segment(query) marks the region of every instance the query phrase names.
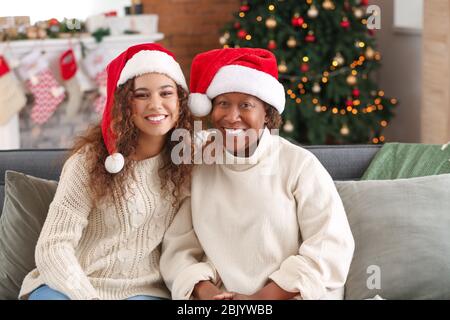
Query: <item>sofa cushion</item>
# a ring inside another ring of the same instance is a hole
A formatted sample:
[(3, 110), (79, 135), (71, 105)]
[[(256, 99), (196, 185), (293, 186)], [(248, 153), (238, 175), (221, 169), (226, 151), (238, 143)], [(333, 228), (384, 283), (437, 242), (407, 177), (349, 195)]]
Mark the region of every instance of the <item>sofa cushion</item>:
[(364, 299), (372, 297), (377, 294), (386, 299), (450, 299), (450, 182), (450, 174), (439, 175), (408, 179), (336, 182), (337, 188), (343, 201), (356, 244), (354, 256), (347, 279), (345, 299)]
[(57, 186), (57, 182), (38, 178), (12, 171), (6, 171), (5, 178), (5, 198), (3, 212), (0, 218), (0, 299), (17, 299), (22, 282), (24, 278), (35, 266), (34, 253), (36, 244), (47, 214), (49, 206), (54, 196)]

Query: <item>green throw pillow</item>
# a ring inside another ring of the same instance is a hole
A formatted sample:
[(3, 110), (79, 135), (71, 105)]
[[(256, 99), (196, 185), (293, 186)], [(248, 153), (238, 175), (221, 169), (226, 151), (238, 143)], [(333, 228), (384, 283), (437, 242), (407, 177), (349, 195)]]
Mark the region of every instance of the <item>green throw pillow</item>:
[(373, 297), (377, 294), (386, 299), (450, 299), (450, 173), (409, 179), (336, 182), (337, 189), (343, 201), (356, 245), (353, 259), (346, 284), (345, 299), (365, 299)]
[(0, 299), (17, 299), (23, 279), (35, 266), (34, 251), (38, 238), (47, 215), (48, 209), (56, 191), (57, 186), (57, 182), (38, 178), (12, 171), (6, 171), (5, 178), (5, 197), (3, 210), (0, 219)]

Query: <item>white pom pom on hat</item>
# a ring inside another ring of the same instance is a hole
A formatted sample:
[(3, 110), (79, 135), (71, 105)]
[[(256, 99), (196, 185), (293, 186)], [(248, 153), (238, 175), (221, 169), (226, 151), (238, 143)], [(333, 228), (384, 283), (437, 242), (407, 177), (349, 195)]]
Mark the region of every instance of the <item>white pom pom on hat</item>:
[(108, 156), (105, 161), (105, 169), (110, 173), (114, 174), (120, 172), (123, 168), (125, 163), (125, 159), (121, 153), (115, 153), (113, 154)]
[(257, 48), (227, 48), (211, 50), (197, 55), (193, 60), (191, 68), (189, 107), (193, 115), (201, 117), (210, 113), (212, 108), (211, 100), (221, 94), (225, 93), (236, 92), (250, 94), (264, 101), (277, 109), (280, 114), (283, 112), (285, 103), (285, 94), (283, 85), (278, 80), (278, 66), (275, 56), (268, 50)]
[(208, 115), (211, 111), (212, 107), (212, 103), (211, 101), (206, 94), (195, 93), (191, 93), (189, 96), (188, 100), (188, 104), (193, 115), (198, 117), (202, 117)]
[(140, 75), (147, 73), (155, 72), (167, 75), (187, 91), (188, 88), (182, 71), (173, 54), (159, 44), (151, 43), (144, 43), (130, 47), (110, 62), (107, 67), (107, 98), (101, 122), (103, 139), (109, 155), (105, 160), (105, 168), (109, 173), (114, 174), (119, 172), (123, 169), (125, 162), (123, 155), (118, 152), (116, 144), (116, 138), (111, 129), (112, 111), (114, 104), (114, 94), (117, 87), (123, 84), (128, 80)]

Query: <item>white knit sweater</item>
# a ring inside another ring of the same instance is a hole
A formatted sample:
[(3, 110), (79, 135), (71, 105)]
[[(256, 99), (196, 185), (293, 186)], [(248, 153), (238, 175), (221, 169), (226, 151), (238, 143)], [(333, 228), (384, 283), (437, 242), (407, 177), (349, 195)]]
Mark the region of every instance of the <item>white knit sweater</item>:
[[(354, 250), (354, 242), (341, 199), (329, 174), (312, 153), (280, 137), (274, 136), (266, 129), (254, 154), (244, 164), (200, 165), (193, 172), (191, 198), (185, 200), (164, 237), (160, 269), (174, 299), (190, 299), (195, 284), (200, 281), (210, 279), (226, 290), (246, 294), (253, 294), (264, 286), (270, 278), (286, 291), (301, 293), (295, 298), (310, 299), (343, 299), (343, 287), (348, 273)], [(233, 155), (226, 153), (226, 160), (239, 161)]]
[(94, 208), (88, 186), (89, 173), (85, 166), (84, 154), (76, 154), (67, 160), (63, 168), (55, 198), (50, 206), (48, 215), (38, 241), (35, 254), (37, 268), (30, 272), (24, 280), (19, 297), (26, 298), (34, 289), (44, 284), (65, 294), (72, 299), (123, 299), (137, 295), (151, 295), (161, 297), (171, 297), (162, 279), (159, 269), (160, 246), (164, 233), (171, 222), (176, 211), (172, 208), (170, 195), (162, 197), (160, 193), (160, 182), (157, 172), (162, 160), (160, 155), (136, 163), (133, 169), (137, 180), (133, 182), (125, 198), (120, 198), (115, 195), (114, 200), (104, 201)]

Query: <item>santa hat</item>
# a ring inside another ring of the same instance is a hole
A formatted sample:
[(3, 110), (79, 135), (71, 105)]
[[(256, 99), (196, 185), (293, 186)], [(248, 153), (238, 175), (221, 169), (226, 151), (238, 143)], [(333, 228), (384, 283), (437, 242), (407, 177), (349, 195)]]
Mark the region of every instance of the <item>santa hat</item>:
[(152, 72), (164, 74), (172, 79), (188, 92), (188, 88), (183, 73), (173, 54), (159, 44), (149, 43), (131, 46), (110, 62), (107, 67), (107, 98), (102, 120), (102, 133), (105, 145), (109, 154), (105, 161), (105, 168), (110, 173), (117, 173), (121, 171), (124, 166), (124, 156), (117, 151), (116, 138), (111, 129), (111, 122), (112, 110), (114, 103), (114, 94), (116, 89), (128, 80), (141, 75)]
[(211, 100), (217, 96), (224, 93), (235, 92), (245, 93), (256, 97), (264, 101), (277, 109), (280, 114), (283, 112), (285, 103), (285, 94), (283, 85), (278, 80), (278, 66), (275, 56), (269, 51), (257, 48), (226, 48), (208, 51), (197, 55), (192, 62), (190, 78), (190, 94), (188, 103), (192, 113), (196, 116), (204, 116), (210, 113), (212, 107)]

